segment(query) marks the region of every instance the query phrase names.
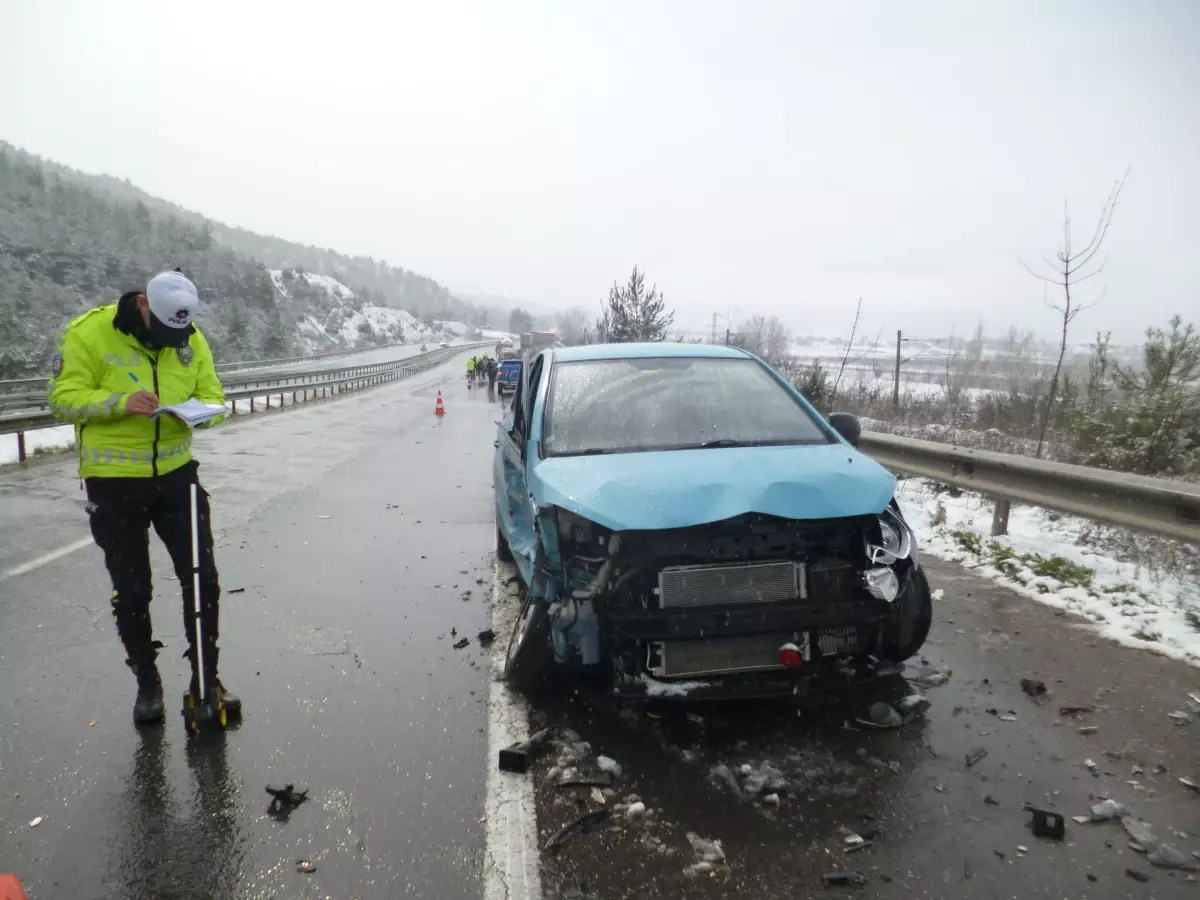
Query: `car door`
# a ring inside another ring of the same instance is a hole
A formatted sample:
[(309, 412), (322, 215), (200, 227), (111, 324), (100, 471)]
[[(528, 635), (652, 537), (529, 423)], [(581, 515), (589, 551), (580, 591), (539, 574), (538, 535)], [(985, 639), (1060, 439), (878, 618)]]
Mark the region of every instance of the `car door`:
[[(533, 520), (533, 504), (529, 494), (527, 473), (529, 464), (527, 451), (530, 428), (530, 418), (534, 410), (537, 388), (543, 367), (543, 360), (540, 356), (532, 366), (523, 366), (509, 414), (502, 420), (495, 476), (497, 486), (499, 526), (508, 542), (514, 558), (527, 584), (532, 578), (536, 539)], [(503, 497), (499, 495), (503, 484)]]

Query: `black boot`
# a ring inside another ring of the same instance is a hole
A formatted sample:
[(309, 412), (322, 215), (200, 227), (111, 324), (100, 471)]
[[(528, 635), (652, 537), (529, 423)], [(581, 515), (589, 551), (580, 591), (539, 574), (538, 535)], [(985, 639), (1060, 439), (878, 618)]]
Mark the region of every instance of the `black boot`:
[(138, 692), (133, 713), (135, 724), (143, 725), (161, 722), (164, 716), (163, 690), (160, 677), (154, 662), (140, 666), (133, 667), (138, 681)]

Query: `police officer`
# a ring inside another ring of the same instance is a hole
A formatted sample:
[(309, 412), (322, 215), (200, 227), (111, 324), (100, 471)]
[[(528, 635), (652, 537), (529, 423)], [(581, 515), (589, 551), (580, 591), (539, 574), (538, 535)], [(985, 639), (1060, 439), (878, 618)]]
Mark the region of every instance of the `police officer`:
[[(66, 328), (54, 362), (54, 373), (48, 389), (52, 415), (75, 426), (80, 475), (86, 485), (91, 532), (104, 554), (113, 587), (111, 602), (117, 629), (138, 684), (133, 720), (140, 725), (160, 721), (164, 715), (163, 690), (155, 659), (161, 644), (153, 639), (149, 609), (151, 593), (148, 529), (152, 526), (168, 550), (182, 589), (188, 659), (194, 659), (197, 623), (191, 614), (193, 586), (191, 549), (190, 484), (198, 483), (190, 426), (169, 415), (155, 415), (159, 405), (173, 405), (193, 398), (223, 405), (224, 397), (207, 341), (193, 323), (199, 304), (195, 285), (177, 269), (154, 276), (143, 291), (126, 292), (115, 304), (98, 307), (73, 320)], [(221, 690), (227, 712), (240, 711), (240, 700), (225, 690), (217, 677), (219, 581), (215, 564), (208, 495), (202, 488), (197, 489), (201, 624), (206, 698)], [(191, 692), (199, 694), (194, 665)]]

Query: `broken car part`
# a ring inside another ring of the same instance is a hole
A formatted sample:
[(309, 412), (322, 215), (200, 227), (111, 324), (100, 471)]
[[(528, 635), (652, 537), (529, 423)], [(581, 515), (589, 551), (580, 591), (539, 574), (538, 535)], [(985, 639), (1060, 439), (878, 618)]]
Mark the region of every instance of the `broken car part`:
[(611, 810), (605, 806), (585, 812), (569, 822), (552, 835), (547, 841), (543, 848), (546, 851), (554, 851), (564, 843), (577, 832), (581, 831), (591, 824), (595, 824), (608, 818)]
[(1065, 838), (1065, 820), (1062, 814), (1030, 807), (1026, 810), (1032, 814), (1031, 829), (1036, 836), (1060, 840)]
[(499, 751), (499, 769), (503, 771), (519, 774), (523, 774), (528, 771), (530, 763), (544, 752), (550, 732), (548, 728), (535, 733), (524, 741), (516, 743)]

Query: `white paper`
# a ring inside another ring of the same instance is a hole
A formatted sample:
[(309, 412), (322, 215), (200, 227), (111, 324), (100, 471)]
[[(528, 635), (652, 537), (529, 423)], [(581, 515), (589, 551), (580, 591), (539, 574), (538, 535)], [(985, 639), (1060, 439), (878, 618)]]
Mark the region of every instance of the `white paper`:
[(191, 398), (183, 403), (167, 406), (160, 406), (152, 417), (164, 414), (172, 414), (192, 427), (211, 420), (227, 412), (225, 405), (206, 403), (195, 398)]

